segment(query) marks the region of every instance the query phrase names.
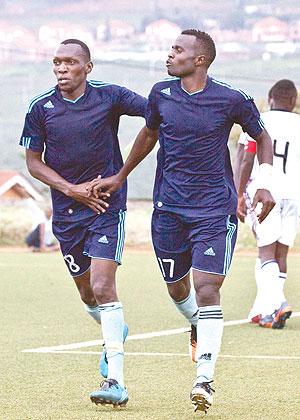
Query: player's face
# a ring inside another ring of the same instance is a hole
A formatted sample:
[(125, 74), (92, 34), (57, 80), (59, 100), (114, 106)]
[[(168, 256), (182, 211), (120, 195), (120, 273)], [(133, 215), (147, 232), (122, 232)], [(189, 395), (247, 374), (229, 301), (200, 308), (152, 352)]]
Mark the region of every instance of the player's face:
[(183, 34), (181, 34), (176, 40), (169, 53), (166, 63), (168, 74), (172, 76), (183, 77), (193, 74), (196, 70), (196, 59), (199, 55), (199, 51), (196, 47), (196, 40), (195, 36)]
[(53, 70), (56, 77), (59, 88), (65, 98), (75, 99), (85, 92), (86, 80), (87, 75), (92, 69), (92, 63), (88, 61), (80, 45), (76, 44), (61, 44), (57, 50), (53, 59)]

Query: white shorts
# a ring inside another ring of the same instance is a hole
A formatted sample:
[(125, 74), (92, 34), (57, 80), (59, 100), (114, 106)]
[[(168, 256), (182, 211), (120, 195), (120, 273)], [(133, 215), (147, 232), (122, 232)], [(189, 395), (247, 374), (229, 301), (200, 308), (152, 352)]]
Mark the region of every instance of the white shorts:
[(284, 245), (293, 246), (298, 229), (299, 217), (299, 204), (298, 200), (286, 199), (282, 199), (277, 201), (275, 206), (264, 221), (260, 225), (253, 216), (253, 212), (247, 216), (246, 223), (250, 225), (256, 237), (258, 247), (269, 245), (275, 242), (279, 242)]

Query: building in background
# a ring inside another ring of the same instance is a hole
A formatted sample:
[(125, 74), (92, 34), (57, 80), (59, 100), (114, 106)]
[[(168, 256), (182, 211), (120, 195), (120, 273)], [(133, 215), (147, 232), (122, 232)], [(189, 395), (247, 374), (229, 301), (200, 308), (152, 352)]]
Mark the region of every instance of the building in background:
[(0, 170), (0, 201), (4, 202), (25, 200), (30, 198), (37, 202), (43, 202), (44, 198), (42, 196), (25, 178), (16, 171), (6, 170)]

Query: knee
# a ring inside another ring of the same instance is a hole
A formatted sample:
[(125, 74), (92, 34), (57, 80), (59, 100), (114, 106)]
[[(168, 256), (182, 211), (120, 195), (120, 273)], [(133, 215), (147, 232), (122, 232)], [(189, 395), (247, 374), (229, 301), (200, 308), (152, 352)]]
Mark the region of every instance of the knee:
[(168, 291), (169, 295), (173, 301), (178, 302), (180, 302), (184, 300), (188, 297), (189, 293), (189, 291), (188, 290), (180, 289), (168, 288)]
[(178, 281), (174, 283), (167, 283), (167, 286), (168, 292), (171, 298), (176, 302), (180, 302), (187, 298), (189, 296), (191, 288), (190, 282), (189, 275), (187, 275), (179, 281)]
[(114, 300), (116, 292), (114, 279), (112, 279), (108, 276), (101, 276), (96, 279), (92, 284), (92, 288), (93, 294), (95, 298), (98, 303), (105, 303), (108, 301)]
[(195, 286), (196, 298), (198, 306), (206, 306), (219, 305), (220, 303), (220, 297), (219, 286), (215, 285), (210, 285), (206, 284), (204, 285), (198, 285), (196, 288)]
[(92, 290), (90, 287), (89, 287), (82, 286), (78, 288), (80, 295), (82, 302), (90, 306), (95, 306), (97, 303)]

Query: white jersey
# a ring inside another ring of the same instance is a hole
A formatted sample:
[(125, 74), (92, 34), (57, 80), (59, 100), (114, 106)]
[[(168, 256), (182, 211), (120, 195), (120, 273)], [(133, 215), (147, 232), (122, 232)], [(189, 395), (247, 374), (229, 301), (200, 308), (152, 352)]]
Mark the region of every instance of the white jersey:
[[(299, 185), (300, 173), (300, 116), (295, 113), (277, 110), (272, 110), (261, 114), (261, 117), (272, 140), (274, 156), (273, 161), (273, 180), (271, 192), (275, 199), (300, 199), (300, 189)], [(251, 188), (256, 189), (255, 178), (251, 184)]]

